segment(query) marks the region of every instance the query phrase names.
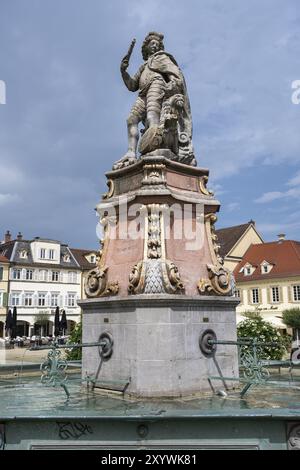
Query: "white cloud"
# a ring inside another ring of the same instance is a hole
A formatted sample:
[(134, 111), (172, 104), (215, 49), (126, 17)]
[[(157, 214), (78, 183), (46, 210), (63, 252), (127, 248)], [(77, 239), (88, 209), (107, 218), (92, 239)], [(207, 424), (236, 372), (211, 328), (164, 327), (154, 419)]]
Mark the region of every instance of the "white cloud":
[(256, 203), (266, 203), (271, 202), (275, 200), (280, 199), (283, 195), (283, 193), (278, 191), (274, 191), (276, 192), (269, 192), (265, 193), (260, 197), (255, 200)]
[(276, 234), (283, 233), (287, 233), (288, 231), (292, 231), (300, 228), (300, 222), (288, 223), (284, 222), (278, 223), (257, 223), (257, 226), (258, 232), (263, 232), (267, 234), (272, 234), (275, 239)]
[(295, 186), (300, 185), (300, 172), (298, 172), (294, 177), (289, 180), (287, 184), (290, 186)]
[(293, 188), (287, 191), (283, 192), (277, 191), (264, 193), (262, 196), (255, 200), (256, 203), (266, 203), (271, 202), (278, 199), (291, 199), (295, 198), (298, 200), (300, 197), (300, 188), (296, 187), (298, 188)]
[(240, 208), (240, 204), (237, 202), (233, 202), (231, 203), (230, 203), (226, 205), (225, 204), (225, 209), (227, 212), (231, 212), (235, 211)]

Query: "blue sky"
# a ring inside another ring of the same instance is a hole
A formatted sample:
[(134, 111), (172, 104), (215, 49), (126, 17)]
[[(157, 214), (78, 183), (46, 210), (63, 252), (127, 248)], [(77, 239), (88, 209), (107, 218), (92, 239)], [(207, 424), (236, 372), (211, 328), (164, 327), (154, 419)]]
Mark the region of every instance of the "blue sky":
[(20, 230), (27, 239), (36, 236), (55, 238), (80, 248), (97, 247), (95, 207), (106, 187), (104, 174), (126, 151), (126, 118), (135, 96), (126, 89), (119, 75), (119, 63), (133, 37), (138, 38), (129, 69), (133, 74), (141, 63), (140, 45), (145, 35), (153, 29), (165, 33), (165, 49), (175, 56), (185, 75), (191, 102), (194, 126), (194, 144), (199, 166), (210, 168), (210, 183), (222, 205), (217, 227), (222, 227), (254, 220), (266, 241), (274, 239), (282, 231), (291, 239), (300, 239), (300, 106), (291, 103), (292, 82), (300, 79), (299, 55), (300, 47), (300, 4), (298, 0), (172, 0), (111, 0), (107, 2), (100, 0), (0, 0), (0, 79), (5, 81), (7, 89), (6, 105), (0, 105), (0, 237), (8, 228), (15, 234)]

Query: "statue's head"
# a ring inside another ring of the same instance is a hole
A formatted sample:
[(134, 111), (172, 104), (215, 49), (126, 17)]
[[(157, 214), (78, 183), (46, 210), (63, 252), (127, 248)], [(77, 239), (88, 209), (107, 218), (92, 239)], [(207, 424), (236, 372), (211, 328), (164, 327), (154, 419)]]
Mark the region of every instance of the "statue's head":
[(147, 60), (149, 56), (161, 50), (164, 50), (164, 45), (163, 43), (164, 35), (160, 33), (154, 32), (150, 32), (146, 37), (143, 43), (142, 48), (142, 55), (144, 60)]

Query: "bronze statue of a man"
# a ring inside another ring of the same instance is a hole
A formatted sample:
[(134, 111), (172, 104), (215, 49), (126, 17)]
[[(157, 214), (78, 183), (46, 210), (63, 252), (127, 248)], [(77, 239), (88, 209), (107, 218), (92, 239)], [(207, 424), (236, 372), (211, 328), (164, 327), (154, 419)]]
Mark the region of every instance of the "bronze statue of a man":
[[(172, 159), (191, 165), (196, 165), (192, 143), (192, 122), (189, 101), (183, 74), (173, 56), (164, 51), (163, 35), (156, 32), (150, 32), (145, 39), (142, 46), (142, 55), (145, 62), (132, 78), (127, 71), (135, 40), (133, 40), (127, 54), (123, 59), (120, 67), (123, 80), (127, 88), (132, 92), (139, 91), (139, 94), (131, 110), (127, 120), (128, 132), (128, 150), (124, 157), (113, 165), (115, 169), (128, 165), (136, 161), (138, 142), (141, 155), (160, 149), (168, 149)], [(139, 123), (143, 123), (144, 127), (143, 134), (139, 143)]]

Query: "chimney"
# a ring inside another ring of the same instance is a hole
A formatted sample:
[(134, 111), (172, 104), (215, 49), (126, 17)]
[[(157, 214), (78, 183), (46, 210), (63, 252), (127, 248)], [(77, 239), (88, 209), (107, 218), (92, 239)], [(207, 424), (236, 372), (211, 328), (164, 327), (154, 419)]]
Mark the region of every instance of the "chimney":
[(284, 241), (285, 241), (286, 234), (282, 233), (277, 235), (278, 239), (278, 243), (280, 243)]
[(7, 243), (11, 241), (11, 234), (9, 230), (7, 230), (6, 234), (5, 232), (4, 243)]
[(18, 232), (17, 239), (19, 241), (21, 241), (23, 238), (23, 236), (21, 232)]

